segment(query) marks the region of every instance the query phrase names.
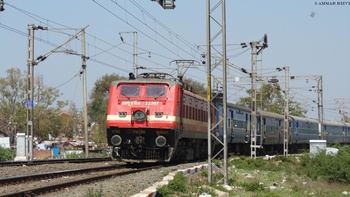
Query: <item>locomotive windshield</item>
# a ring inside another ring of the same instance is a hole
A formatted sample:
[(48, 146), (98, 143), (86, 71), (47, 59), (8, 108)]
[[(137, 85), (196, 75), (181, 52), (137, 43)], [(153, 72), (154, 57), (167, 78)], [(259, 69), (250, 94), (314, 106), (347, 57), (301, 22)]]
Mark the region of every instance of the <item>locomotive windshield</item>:
[(121, 86), (120, 94), (127, 97), (132, 96), (140, 96), (140, 86), (138, 85), (130, 85), (126, 86)]
[(162, 85), (157, 85), (153, 86), (147, 86), (146, 89), (146, 95), (147, 97), (151, 97), (156, 96), (156, 97), (165, 96), (166, 91), (166, 87)]

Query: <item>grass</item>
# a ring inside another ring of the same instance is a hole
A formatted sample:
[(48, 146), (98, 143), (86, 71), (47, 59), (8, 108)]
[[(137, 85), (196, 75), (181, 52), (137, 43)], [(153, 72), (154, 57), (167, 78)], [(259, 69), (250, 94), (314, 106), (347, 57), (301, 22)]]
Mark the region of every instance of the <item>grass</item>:
[[(215, 195), (214, 189), (226, 192), (231, 196), (254, 196), (285, 197), (314, 196), (333, 196), (344, 196), (343, 192), (347, 192), (350, 196), (350, 146), (336, 147), (340, 150), (336, 156), (327, 155), (323, 152), (311, 158), (308, 153), (303, 154), (300, 156), (277, 156), (270, 160), (265, 160), (261, 158), (254, 159), (249, 157), (233, 157), (228, 159), (228, 184), (233, 189), (229, 191), (223, 187), (223, 183), (217, 181), (222, 180), (223, 174), (215, 172), (215, 167), (213, 169), (211, 185), (208, 185), (208, 171), (204, 170), (194, 175), (185, 176), (180, 173), (176, 174), (173, 181), (169, 182), (168, 186), (161, 186), (158, 191), (158, 196), (198, 196), (203, 193)], [(214, 164), (219, 164), (219, 161), (215, 161)]]
[(104, 196), (102, 186), (101, 184), (98, 190), (91, 188), (89, 188), (85, 195), (87, 197), (102, 197)]

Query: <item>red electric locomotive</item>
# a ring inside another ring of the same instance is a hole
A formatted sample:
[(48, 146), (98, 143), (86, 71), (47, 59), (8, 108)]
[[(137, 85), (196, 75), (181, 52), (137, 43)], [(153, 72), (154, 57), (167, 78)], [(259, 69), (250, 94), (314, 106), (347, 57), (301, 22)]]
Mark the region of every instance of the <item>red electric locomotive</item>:
[(183, 84), (169, 75), (164, 73), (144, 73), (137, 76), (136, 78), (132, 77), (128, 80), (116, 81), (112, 82), (110, 89), (110, 95), (107, 116), (107, 135), (108, 145), (110, 146), (112, 159), (116, 159), (128, 162), (167, 162), (175, 160), (187, 160), (203, 158), (207, 157), (207, 100), (187, 90)]

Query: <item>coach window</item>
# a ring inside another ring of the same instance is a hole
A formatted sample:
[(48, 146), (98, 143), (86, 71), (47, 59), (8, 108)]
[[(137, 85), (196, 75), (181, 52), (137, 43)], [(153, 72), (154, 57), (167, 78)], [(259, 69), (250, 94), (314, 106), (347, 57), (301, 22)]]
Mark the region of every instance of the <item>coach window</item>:
[(197, 118), (196, 118), (199, 122), (200, 118), (200, 113), (199, 109), (196, 109), (197, 114)]
[(121, 86), (120, 94), (126, 97), (139, 96), (140, 96), (140, 86), (138, 85), (131, 86), (127, 85), (129, 86)]
[(192, 119), (195, 120), (196, 120), (196, 110), (193, 106), (192, 110), (193, 108), (193, 114)]
[(166, 91), (166, 87), (162, 85), (158, 85), (154, 86), (147, 86), (146, 89), (146, 96), (149, 97), (158, 97), (165, 96)]

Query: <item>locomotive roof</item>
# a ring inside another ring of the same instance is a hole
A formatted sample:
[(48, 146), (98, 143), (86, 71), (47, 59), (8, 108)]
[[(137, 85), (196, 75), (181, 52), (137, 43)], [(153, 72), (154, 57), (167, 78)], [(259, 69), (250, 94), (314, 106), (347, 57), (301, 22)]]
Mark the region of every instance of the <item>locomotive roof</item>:
[(167, 83), (172, 86), (176, 84), (181, 84), (181, 83), (177, 81), (178, 80), (169, 74), (165, 73), (142, 73), (140, 74), (135, 78), (132, 72), (129, 75), (129, 80), (120, 80), (114, 81), (113, 80), (112, 85), (116, 86), (120, 83), (142, 83), (146, 82), (151, 83)]

